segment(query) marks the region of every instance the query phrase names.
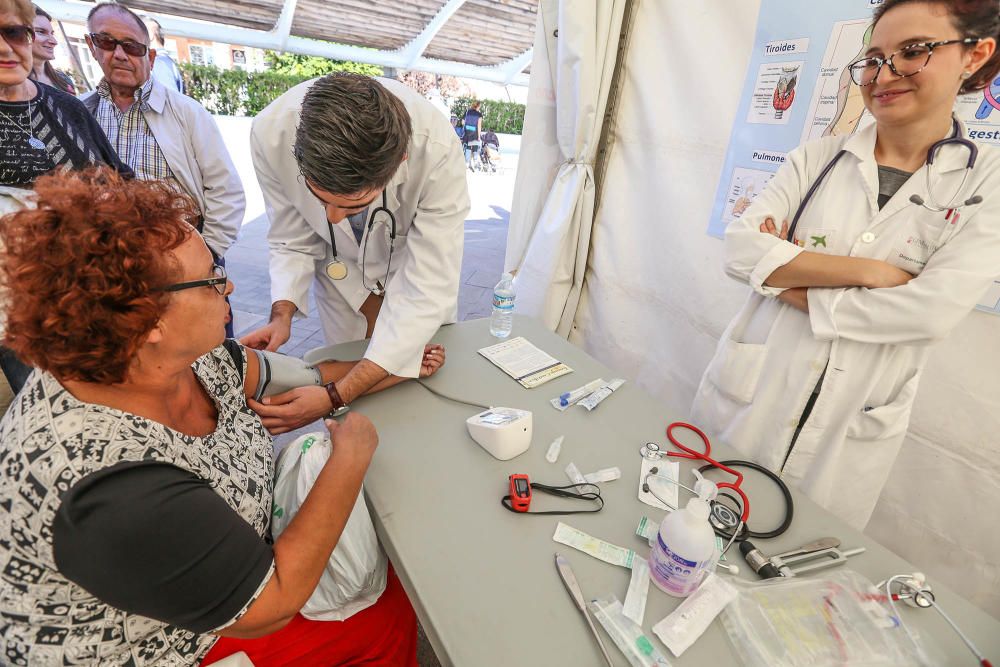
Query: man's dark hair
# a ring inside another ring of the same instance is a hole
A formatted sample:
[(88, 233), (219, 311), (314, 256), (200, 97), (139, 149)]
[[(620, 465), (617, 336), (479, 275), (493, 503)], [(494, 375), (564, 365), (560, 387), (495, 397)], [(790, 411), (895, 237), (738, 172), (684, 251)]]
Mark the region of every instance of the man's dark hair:
[(372, 78), (352, 73), (335, 72), (318, 79), (307, 92), (303, 102), (293, 150), (302, 176), (322, 190), (336, 195), (350, 195), (386, 186), (406, 155), (411, 135), (411, 119), (401, 100)]
[(145, 38), (148, 43), (149, 39), (149, 32), (141, 17), (127, 7), (116, 2), (100, 2), (93, 7), (88, 14), (87, 19), (88, 31), (91, 27), (91, 23), (96, 14), (103, 11), (115, 11), (123, 15), (131, 17), (139, 27), (141, 33)]

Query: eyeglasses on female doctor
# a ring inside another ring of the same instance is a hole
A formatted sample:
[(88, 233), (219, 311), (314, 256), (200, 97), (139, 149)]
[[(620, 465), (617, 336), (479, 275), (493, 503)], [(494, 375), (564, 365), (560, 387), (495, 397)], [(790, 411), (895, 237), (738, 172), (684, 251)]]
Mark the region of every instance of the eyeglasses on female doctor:
[(876, 80), (884, 64), (888, 65), (893, 74), (899, 77), (907, 77), (915, 75), (927, 67), (936, 48), (952, 44), (973, 45), (981, 41), (981, 38), (968, 38), (916, 43), (908, 45), (883, 58), (876, 56), (863, 58), (849, 65), (849, 70), (854, 83), (863, 87), (873, 84)]

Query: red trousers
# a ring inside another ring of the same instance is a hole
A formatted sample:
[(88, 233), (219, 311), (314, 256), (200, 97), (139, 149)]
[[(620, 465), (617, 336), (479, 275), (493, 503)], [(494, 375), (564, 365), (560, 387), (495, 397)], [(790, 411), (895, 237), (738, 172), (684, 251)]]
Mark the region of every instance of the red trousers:
[(256, 667), (328, 667), (336, 665), (361, 665), (403, 667), (417, 667), (416, 652), (417, 631), (415, 614), (403, 588), (391, 567), (388, 571), (386, 588), (376, 604), (342, 621), (312, 621), (298, 615), (283, 628), (269, 635), (254, 639), (220, 638), (201, 662), (202, 667), (208, 665), (243, 650)]

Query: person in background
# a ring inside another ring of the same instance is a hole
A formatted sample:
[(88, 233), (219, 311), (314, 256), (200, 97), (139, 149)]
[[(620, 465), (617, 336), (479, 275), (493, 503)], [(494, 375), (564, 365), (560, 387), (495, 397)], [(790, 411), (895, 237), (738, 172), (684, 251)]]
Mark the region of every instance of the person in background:
[[(379, 438), (370, 420), (351, 413), (340, 423), (327, 421), (333, 451), (289, 526), (272, 542), (274, 447), (260, 418), (247, 406), (264, 368), (259, 356), (223, 336), (228, 310), (223, 296), (234, 288), (202, 239), (186, 221), (195, 210), (191, 200), (162, 181), (127, 181), (104, 168), (48, 175), (37, 182), (37, 208), (7, 215), (0, 226), (0, 271), (13, 305), (5, 343), (37, 367), (0, 426), (0, 654), (4, 665), (113, 665), (194, 667), (243, 650), (257, 667), (284, 665), (416, 665), (416, 625), (414, 612), (391, 567), (383, 593), (370, 605), (339, 622), (309, 621), (297, 613), (313, 592), (353, 509)], [(330, 361), (316, 367), (325, 383), (345, 375), (355, 362)], [(420, 375), (431, 376), (444, 362), (443, 349), (427, 348)], [(269, 367), (294, 363), (271, 354)], [(374, 392), (402, 381), (387, 377)]]
[(153, 62), (152, 76), (165, 86), (175, 89), (181, 93), (185, 93), (185, 87), (182, 74), (177, 64), (165, 50), (165, 37), (161, 25), (156, 19), (146, 16), (144, 20), (150, 39), (150, 47), (156, 51), (156, 56)]
[(500, 147), (498, 137), (492, 128), (488, 128), (482, 136), (484, 164), (495, 172), (500, 163)]
[[(129, 176), (133, 173), (121, 161), (97, 123), (77, 98), (53, 87), (29, 80), (33, 67), (33, 24), (36, 19), (36, 9), (29, 0), (0, 0), (0, 61), (6, 65), (0, 68), (0, 136), (5, 137), (0, 144), (0, 214), (31, 205), (30, 191), (37, 177), (59, 168), (80, 169), (93, 164), (107, 164)], [(0, 413), (13, 394), (19, 391), (31, 370), (11, 352), (0, 345)]]
[(485, 147), (493, 147), (493, 149), (498, 151), (500, 147), (498, 137), (492, 128), (488, 128), (482, 136), (482, 142)]
[[(240, 179), (215, 120), (200, 103), (161, 83), (150, 74), (158, 53), (149, 47), (150, 39), (146, 26), (138, 15), (120, 4), (101, 3), (89, 12), (87, 43), (105, 74), (96, 91), (84, 94), (80, 99), (96, 119), (123, 160), (135, 171), (137, 178), (165, 180), (192, 198), (197, 205), (200, 220), (197, 226), (220, 265), (227, 250), (235, 242), (245, 211), (245, 197)], [(233, 334), (231, 322), (226, 332)]]
[(464, 134), (463, 137), (463, 149), (467, 166), (472, 170), (471, 160), (473, 155), (480, 150), (480, 138), (482, 118), (482, 113), (479, 111), (481, 104), (478, 100), (472, 102), (463, 119)]
[(29, 77), (35, 81), (46, 84), (75, 96), (76, 90), (71, 78), (66, 74), (55, 68), (50, 62), (56, 57), (54, 51), (58, 44), (51, 21), (52, 17), (43, 9), (34, 4), (36, 16), (33, 22), (34, 40), (32, 44), (33, 64), (33, 69)]

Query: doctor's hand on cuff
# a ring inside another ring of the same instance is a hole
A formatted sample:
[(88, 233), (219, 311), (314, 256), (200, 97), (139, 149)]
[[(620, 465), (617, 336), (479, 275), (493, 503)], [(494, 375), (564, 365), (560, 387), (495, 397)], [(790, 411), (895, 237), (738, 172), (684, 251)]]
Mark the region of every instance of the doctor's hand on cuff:
[(239, 340), (242, 345), (254, 349), (270, 351), (275, 351), (290, 338), (291, 330), (291, 323), (297, 307), (290, 301), (277, 301), (272, 306), (270, 320), (268, 324), (249, 333)]
[(324, 386), (303, 386), (274, 396), (266, 397), (260, 403), (248, 398), (247, 405), (258, 414), (264, 427), (273, 435), (284, 433), (306, 425), (329, 413), (332, 408), (332, 402)]

